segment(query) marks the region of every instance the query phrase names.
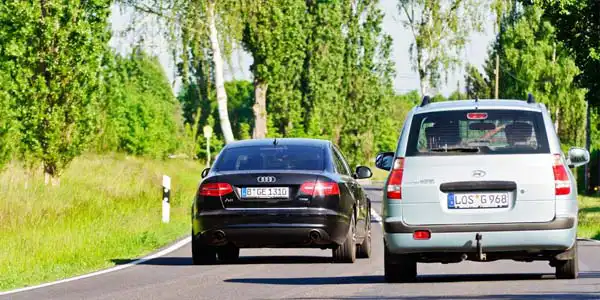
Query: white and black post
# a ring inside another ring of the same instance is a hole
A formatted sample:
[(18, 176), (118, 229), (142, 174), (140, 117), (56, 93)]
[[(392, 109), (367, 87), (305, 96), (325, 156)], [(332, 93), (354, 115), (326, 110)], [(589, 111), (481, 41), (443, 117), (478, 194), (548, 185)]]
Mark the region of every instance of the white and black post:
[(168, 175), (163, 175), (163, 180), (162, 185), (163, 189), (162, 206), (162, 222), (165, 223), (169, 223), (170, 215), (170, 197), (171, 183), (171, 179)]

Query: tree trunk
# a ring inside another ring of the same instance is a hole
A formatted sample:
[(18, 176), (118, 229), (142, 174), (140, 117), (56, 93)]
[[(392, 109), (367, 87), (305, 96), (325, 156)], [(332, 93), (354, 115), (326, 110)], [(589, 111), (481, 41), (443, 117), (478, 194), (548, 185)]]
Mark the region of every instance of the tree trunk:
[(218, 40), (218, 34), (215, 21), (215, 0), (210, 0), (208, 4), (209, 29), (213, 62), (215, 70), (215, 82), (217, 99), (219, 116), (221, 128), (226, 142), (227, 143), (234, 141), (234, 139), (228, 114), (227, 103), (227, 96), (224, 85), (223, 65), (223, 61)]
[(254, 80), (255, 96), (255, 102), (253, 106), (253, 110), (255, 119), (255, 124), (253, 132), (253, 138), (265, 138), (267, 133), (267, 123), (266, 100), (266, 95), (268, 87), (267, 83), (259, 80)]

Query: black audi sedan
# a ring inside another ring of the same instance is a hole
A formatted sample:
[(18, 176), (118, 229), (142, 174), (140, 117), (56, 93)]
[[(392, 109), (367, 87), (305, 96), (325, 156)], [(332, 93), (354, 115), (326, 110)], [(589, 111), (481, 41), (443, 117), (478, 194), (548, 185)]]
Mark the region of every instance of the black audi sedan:
[(339, 148), (329, 141), (314, 139), (285, 138), (281, 139), (258, 139), (238, 141), (225, 145), (210, 169), (205, 169), (192, 208), (192, 254), (194, 264), (212, 264), (218, 261), (233, 262), (239, 257), (240, 248), (311, 248), (332, 249), (333, 262), (352, 263), (358, 258), (369, 258), (371, 251), (371, 202), (357, 180), (372, 177), (371, 169), (362, 165), (351, 171)]

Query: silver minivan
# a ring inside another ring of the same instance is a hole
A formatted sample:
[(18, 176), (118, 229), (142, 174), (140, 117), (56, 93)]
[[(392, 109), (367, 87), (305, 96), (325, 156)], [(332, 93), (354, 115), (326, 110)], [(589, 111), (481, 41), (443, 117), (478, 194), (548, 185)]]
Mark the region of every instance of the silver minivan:
[(503, 259), (528, 262), (545, 259), (555, 268), (557, 278), (576, 278), (578, 273), (577, 250), (577, 217), (578, 209), (576, 180), (570, 169), (589, 162), (589, 152), (581, 148), (571, 148), (565, 156), (547, 108), (529, 95), (528, 100), (468, 100), (430, 103), (426, 96), (421, 104), (410, 111), (402, 129), (396, 151), (380, 153), (376, 159), (376, 167), (390, 171), (383, 189), (382, 215), (384, 228), (385, 259), (385, 278), (387, 282), (411, 281), (417, 277), (417, 263), (456, 263), (464, 261), (493, 261)]

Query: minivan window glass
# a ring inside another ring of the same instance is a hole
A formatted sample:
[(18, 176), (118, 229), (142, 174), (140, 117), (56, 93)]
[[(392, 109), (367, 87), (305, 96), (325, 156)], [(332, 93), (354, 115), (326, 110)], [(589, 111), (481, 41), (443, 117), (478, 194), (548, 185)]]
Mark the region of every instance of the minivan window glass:
[(438, 155), (475, 155), (498, 154), (523, 154), (546, 153), (550, 152), (542, 114), (538, 112), (513, 110), (462, 110), (458, 111), (449, 111), (424, 113), (415, 115), (412, 122), (405, 156)]
[(312, 170), (319, 171), (324, 170), (324, 164), (325, 153), (324, 149), (320, 147), (297, 145), (280, 145), (276, 146), (250, 146), (229, 148), (224, 150), (215, 164), (214, 169), (218, 171), (260, 170)]

